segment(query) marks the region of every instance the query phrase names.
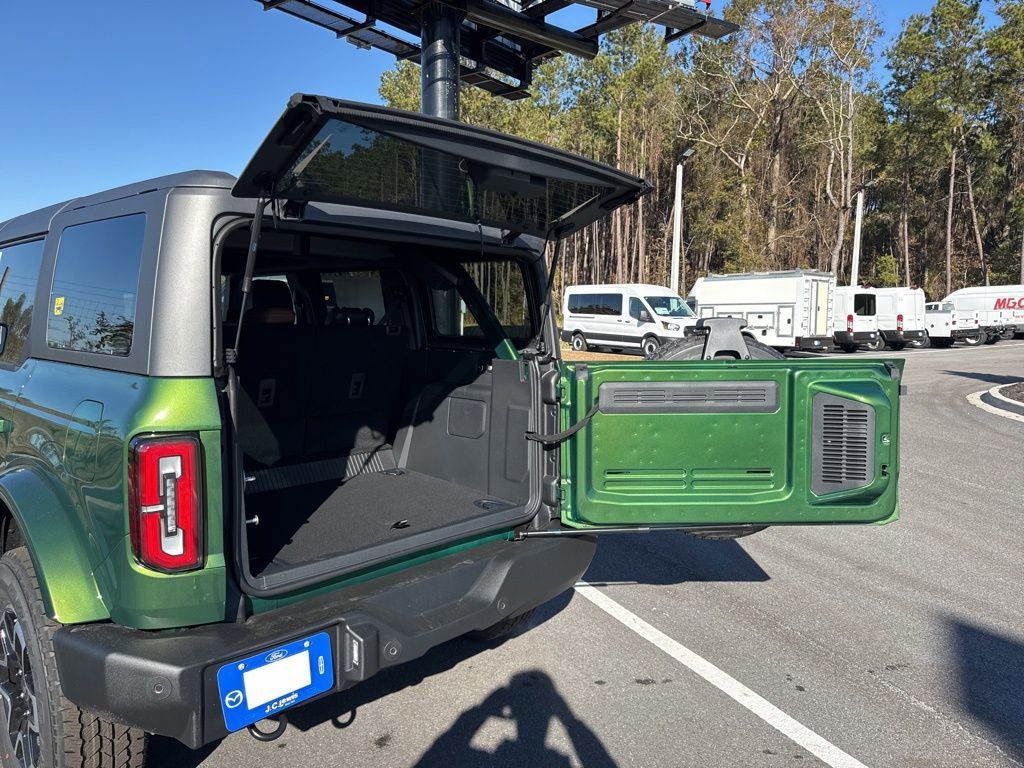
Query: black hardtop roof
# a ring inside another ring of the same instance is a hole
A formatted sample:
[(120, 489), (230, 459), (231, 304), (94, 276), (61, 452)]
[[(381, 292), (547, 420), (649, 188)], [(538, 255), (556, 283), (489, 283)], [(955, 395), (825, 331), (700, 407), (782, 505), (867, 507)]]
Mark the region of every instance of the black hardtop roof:
[(234, 176), (225, 172), (205, 170), (193, 170), (154, 178), (114, 188), (90, 195), (79, 197), (17, 216), (0, 223), (0, 240), (7, 241), (44, 233), (49, 230), (52, 219), (61, 211), (78, 209), (158, 190), (180, 187), (200, 187), (229, 189), (237, 182)]

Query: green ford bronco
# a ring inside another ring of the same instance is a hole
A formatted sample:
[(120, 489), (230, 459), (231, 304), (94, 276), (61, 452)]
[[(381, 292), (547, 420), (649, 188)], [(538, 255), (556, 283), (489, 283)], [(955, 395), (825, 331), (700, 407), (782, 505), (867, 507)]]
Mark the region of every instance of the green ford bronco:
[(784, 359), (742, 334), (739, 320), (714, 320), (652, 360), (562, 364), (548, 283), (559, 260), (557, 242), (646, 193), (644, 180), (537, 144), (423, 115), (296, 95), (239, 178), (202, 170), (160, 178), (65, 202), (0, 224), (0, 532), (0, 724), (4, 761), (18, 766), (143, 765), (146, 733), (162, 734), (196, 748), (247, 727), (267, 738), (286, 726), (285, 710), (344, 689), (462, 634), (499, 635), (581, 578), (602, 532), (660, 528), (716, 537), (746, 535), (769, 525), (883, 523), (897, 517), (899, 363), (884, 360)]

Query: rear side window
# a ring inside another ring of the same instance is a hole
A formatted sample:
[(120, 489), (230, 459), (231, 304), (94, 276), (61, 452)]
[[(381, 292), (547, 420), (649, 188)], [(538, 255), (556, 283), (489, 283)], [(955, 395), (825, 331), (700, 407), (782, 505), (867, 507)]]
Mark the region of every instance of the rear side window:
[(385, 315), (385, 308), (380, 273), (375, 271), (354, 271), (348, 272), (323, 273), (321, 277), (325, 303), (329, 319), (344, 319), (349, 316), (356, 317), (355, 311), (362, 312), (371, 324), (379, 323)]
[(61, 235), (48, 310), (47, 345), (52, 348), (120, 356), (128, 356), (133, 340), (141, 258), (146, 219), (144, 213), (67, 227)]
[(856, 294), (854, 300), (854, 311), (857, 316), (870, 316), (876, 314), (876, 298), (874, 294)]
[(16, 364), (21, 362), (30, 329), (36, 289), (43, 254), (44, 240), (38, 240), (0, 248), (0, 306), (2, 313), (0, 320), (7, 328), (6, 341), (0, 359), (1, 363)]
[[(533, 335), (533, 331), (525, 277), (520, 265), (513, 261), (488, 261), (484, 262), (464, 262), (462, 265), (490, 307), (492, 312), (510, 339), (517, 344), (526, 344)], [(483, 338), (483, 332), (477, 320), (469, 310), (456, 289), (431, 289), (431, 309), (434, 333), (443, 337), (468, 337)]]
[(620, 315), (622, 311), (622, 295), (610, 293), (606, 294), (598, 294), (570, 294), (568, 307), (570, 312), (578, 314), (613, 315)]

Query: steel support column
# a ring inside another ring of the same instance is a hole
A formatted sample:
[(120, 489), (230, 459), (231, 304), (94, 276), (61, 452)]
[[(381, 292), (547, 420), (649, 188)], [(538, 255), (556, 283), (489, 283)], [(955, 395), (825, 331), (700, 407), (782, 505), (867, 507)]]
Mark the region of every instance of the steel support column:
[(459, 120), (460, 36), (460, 28), (465, 12), (457, 8), (437, 2), (430, 2), (422, 9), (421, 32), (421, 111), (426, 114), (453, 120)]

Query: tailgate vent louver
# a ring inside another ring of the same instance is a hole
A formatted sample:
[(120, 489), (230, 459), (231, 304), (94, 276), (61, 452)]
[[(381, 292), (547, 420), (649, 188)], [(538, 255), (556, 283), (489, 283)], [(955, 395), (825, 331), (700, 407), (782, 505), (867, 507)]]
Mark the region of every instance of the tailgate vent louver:
[(604, 414), (718, 413), (770, 413), (778, 409), (778, 384), (773, 381), (743, 381), (739, 382), (608, 382), (601, 384), (599, 392), (599, 409)]
[(813, 452), (811, 490), (816, 496), (864, 487), (871, 484), (874, 479), (874, 451), (875, 413), (873, 408), (849, 399), (827, 394), (819, 393), (813, 397)]

